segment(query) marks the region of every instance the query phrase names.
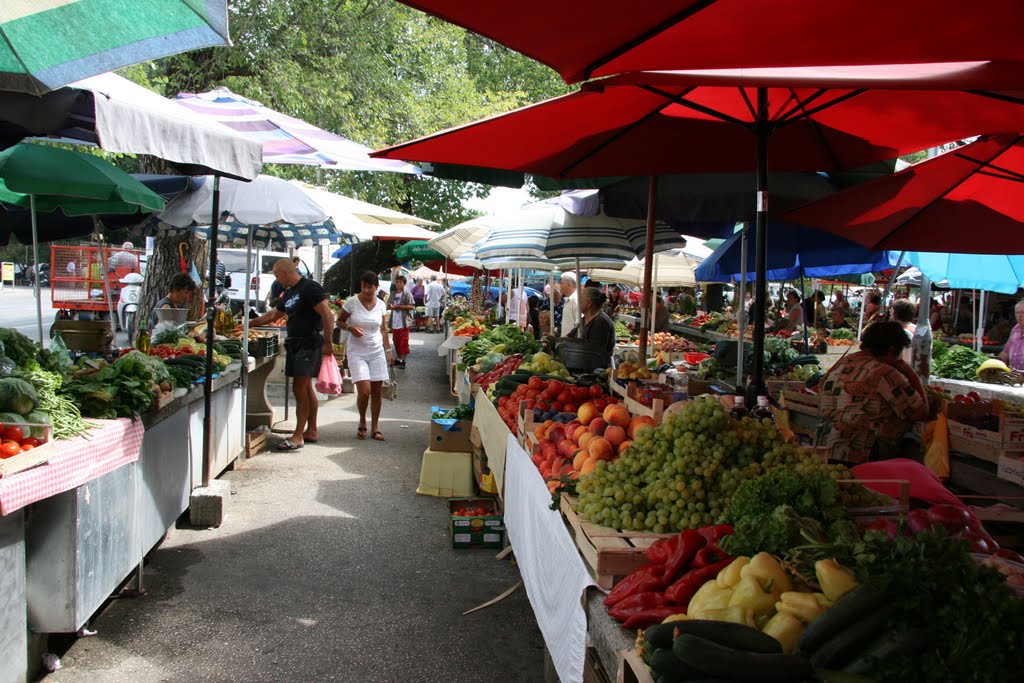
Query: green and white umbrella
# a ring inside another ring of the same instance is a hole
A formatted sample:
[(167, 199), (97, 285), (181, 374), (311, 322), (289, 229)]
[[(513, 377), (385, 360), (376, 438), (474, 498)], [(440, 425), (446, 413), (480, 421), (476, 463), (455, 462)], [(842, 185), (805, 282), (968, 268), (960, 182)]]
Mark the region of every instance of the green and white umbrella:
[(22, 0), (0, 4), (0, 89), (42, 94), (84, 78), (134, 64), (204, 47), (229, 45), (226, 0)]

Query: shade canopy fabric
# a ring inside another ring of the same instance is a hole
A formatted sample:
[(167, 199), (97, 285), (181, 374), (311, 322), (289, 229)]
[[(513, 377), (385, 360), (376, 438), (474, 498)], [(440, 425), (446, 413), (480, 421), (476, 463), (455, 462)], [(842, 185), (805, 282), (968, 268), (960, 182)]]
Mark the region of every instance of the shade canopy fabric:
[(952, 253), (907, 252), (905, 258), (931, 280), (956, 289), (977, 289), (1012, 294), (1024, 285), (1024, 256), (1016, 255), (992, 255)]
[(23, 208), (29, 208), (32, 196), (37, 210), (47, 212), (59, 209), (67, 216), (79, 216), (103, 213), (122, 214), (148, 213), (164, 209), (164, 200), (136, 179), (100, 157), (50, 146), (22, 143), (0, 152), (0, 201)]
[(262, 159), (266, 163), (313, 165), (342, 170), (377, 171), (419, 173), (419, 169), (406, 163), (370, 158), (371, 148), (269, 108), (258, 102), (236, 94), (225, 87), (219, 87), (211, 91), (198, 94), (181, 93), (173, 100), (177, 105), (207, 120), (220, 123), (262, 146)]
[(413, 240), (429, 240), (437, 234), (420, 226), (437, 225), (436, 223), (391, 209), (330, 192), (322, 188), (293, 180), (291, 183), (302, 190), (305, 194), (328, 213), (339, 230), (361, 241), (378, 240), (384, 241)]
[[(973, 87), (976, 82), (1015, 88), (1013, 78), (978, 67), (930, 66), (701, 72), (664, 72), (628, 74), (586, 84), (580, 91), (441, 132), (374, 153), (383, 157), (502, 168), (560, 178), (583, 178), (615, 175), (642, 176), (682, 173), (749, 173), (757, 167), (757, 113), (750, 103), (758, 100), (758, 87), (765, 88), (771, 133), (767, 140), (769, 172), (830, 171), (855, 168), (991, 130), (1017, 130), (1024, 124), (1024, 102), (1016, 92), (987, 92)], [(963, 86), (973, 90), (947, 90)]]
[(1024, 21), (1024, 7), (1015, 0), (989, 0), (978, 8), (955, 0), (831, 0), (825, 4), (816, 0), (664, 0), (642, 3), (595, 3), (591, 0), (526, 0), (514, 3), (482, 3), (471, 0), (398, 0), (487, 37), (553, 68), (568, 82), (637, 70), (727, 68), (753, 65), (774, 66), (877, 64), (1001, 59), (1022, 61), (1024, 54), (1017, 29)]
[(26, 137), (53, 137), (65, 142), (94, 144), (109, 152), (151, 155), (169, 161), (187, 175), (220, 174), (227, 177), (249, 180), (258, 176), (261, 166), (261, 146), (230, 129), (185, 110), (158, 94), (113, 73), (105, 73), (81, 80), (40, 97), (19, 93), (5, 93), (0, 100), (0, 143), (12, 144)]
[[(329, 222), (330, 215), (299, 188), (285, 180), (270, 176), (262, 175), (248, 183), (225, 179), (220, 183), (220, 208), (222, 217), (244, 225), (269, 225), (277, 223), (295, 225), (317, 225)], [(174, 227), (186, 228), (209, 225), (212, 221), (212, 196), (214, 183), (208, 176), (190, 193), (180, 195), (167, 204), (166, 209), (157, 216), (160, 221)]]
[[(879, 271), (891, 267), (892, 254), (867, 248), (827, 232), (786, 225), (773, 225), (768, 245), (767, 264), (767, 280), (792, 280), (801, 277), (826, 277)], [(727, 282), (740, 278), (742, 274), (741, 246), (742, 233), (738, 232), (727, 239), (696, 269), (696, 279), (700, 282)], [(747, 248), (746, 280), (754, 280), (755, 262), (754, 248)]]
[[(704, 259), (680, 250), (674, 250), (655, 254), (654, 261), (652, 287), (694, 287), (697, 283), (695, 271)], [(590, 272), (589, 276), (597, 281), (622, 284), (638, 287), (643, 286), (644, 274), (644, 261), (635, 259), (626, 264), (621, 271), (597, 269)]]
[(230, 45), (226, 2), (222, 0), (34, 0), (30, 2), (6, 2), (0, 13), (0, 89), (42, 94), (77, 80), (123, 67), (203, 47)]
[[(284, 251), (290, 247), (321, 246), (335, 244), (344, 236), (336, 230), (329, 220), (316, 224), (291, 225), (286, 223), (279, 223), (264, 225), (250, 225), (241, 223), (233, 218), (227, 218), (218, 225), (218, 244), (246, 249), (250, 231), (252, 235), (252, 244), (254, 248)], [(163, 223), (157, 223), (158, 230), (166, 234), (179, 234), (191, 231), (205, 239), (209, 239), (210, 225), (197, 225), (189, 227), (178, 227)]]
[(463, 255), (486, 234), (488, 229), (485, 224), (472, 220), (448, 229), (428, 241), (428, 246), (448, 258), (454, 259)]
[(427, 240), (412, 240), (398, 247), (395, 251), (395, 257), (402, 261), (416, 260), (421, 261), (443, 261), (445, 257), (429, 247)]
[(1024, 137), (1018, 134), (984, 136), (970, 144), (917, 164), (903, 171), (845, 191), (786, 214), (785, 220), (830, 231), (870, 247), (924, 251), (947, 249), (957, 253), (1024, 254)]

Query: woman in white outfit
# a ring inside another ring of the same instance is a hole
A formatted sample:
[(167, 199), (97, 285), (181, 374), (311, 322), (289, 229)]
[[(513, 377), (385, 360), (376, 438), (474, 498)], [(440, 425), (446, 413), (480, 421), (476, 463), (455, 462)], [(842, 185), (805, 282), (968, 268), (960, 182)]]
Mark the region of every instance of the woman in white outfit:
[(378, 427), (382, 401), (382, 383), (388, 376), (388, 367), (393, 361), (393, 353), (386, 329), (387, 306), (378, 297), (379, 280), (377, 274), (367, 271), (360, 277), (360, 292), (346, 301), (339, 315), (339, 326), (350, 333), (346, 353), (351, 377), (356, 386), (359, 415), (358, 438), (365, 439), (367, 431), (366, 418), (367, 405), (371, 410), (371, 435), (374, 440), (384, 441), (385, 437)]

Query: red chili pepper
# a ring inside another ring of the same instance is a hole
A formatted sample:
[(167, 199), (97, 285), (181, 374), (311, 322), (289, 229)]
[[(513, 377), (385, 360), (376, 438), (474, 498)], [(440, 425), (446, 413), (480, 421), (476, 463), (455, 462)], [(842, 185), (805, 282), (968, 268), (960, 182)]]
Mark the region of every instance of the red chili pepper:
[(734, 529), (731, 525), (725, 524), (720, 524), (712, 526), (705, 527), (697, 531), (710, 543), (717, 544), (723, 537), (734, 534)]
[(732, 558), (719, 548), (716, 544), (710, 542), (696, 554), (691, 565), (692, 569), (698, 569)]
[(686, 612), (686, 608), (678, 606), (666, 606), (668, 607), (655, 608), (636, 613), (630, 616), (623, 625), (624, 628), (631, 629), (639, 629), (646, 628), (660, 623), (670, 616)]
[(684, 530), (679, 535), (678, 543), (672, 555), (666, 563), (662, 578), (666, 584), (673, 582), (687, 570), (694, 556), (707, 542), (701, 534), (695, 530)]
[(698, 569), (692, 570), (680, 578), (667, 588), (664, 595), (666, 603), (677, 605), (688, 605), (690, 600), (700, 587), (709, 580), (717, 576), (720, 571), (730, 564), (732, 560), (726, 560)]
[(663, 569), (662, 565), (648, 564), (634, 571), (617, 584), (613, 588), (605, 600), (605, 605), (610, 607), (633, 594), (637, 593), (641, 583), (647, 579), (652, 578), (660, 578)]
[(665, 564), (672, 556), (679, 542), (679, 535), (675, 535), (670, 538), (660, 540), (654, 543), (646, 550), (645, 555), (650, 562), (657, 564)]
[(637, 612), (667, 606), (663, 594), (659, 591), (650, 591), (635, 594), (625, 599), (610, 609), (609, 613), (612, 617), (624, 622), (628, 617)]

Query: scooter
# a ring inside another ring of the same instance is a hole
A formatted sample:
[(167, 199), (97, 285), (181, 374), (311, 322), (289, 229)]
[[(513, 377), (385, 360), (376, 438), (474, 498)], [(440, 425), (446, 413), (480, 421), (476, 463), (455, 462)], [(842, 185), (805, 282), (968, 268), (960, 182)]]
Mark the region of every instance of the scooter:
[(135, 320), (138, 310), (144, 276), (133, 272), (126, 275), (118, 281), (121, 287), (117, 308), (118, 321), (122, 329), (132, 336), (134, 332)]

